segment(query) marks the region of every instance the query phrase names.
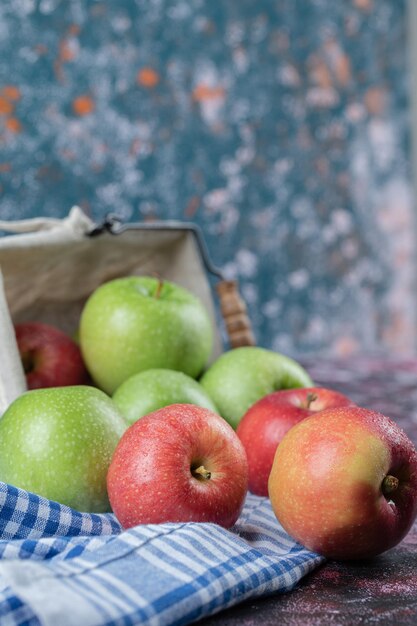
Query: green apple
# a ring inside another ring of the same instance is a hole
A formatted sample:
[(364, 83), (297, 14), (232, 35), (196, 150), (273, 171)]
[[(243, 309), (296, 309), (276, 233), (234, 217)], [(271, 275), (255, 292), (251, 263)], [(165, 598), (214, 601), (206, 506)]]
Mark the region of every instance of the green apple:
[(307, 372), (294, 360), (286, 356), (273, 351), (257, 347), (240, 347), (224, 353), (215, 361), (202, 377), (201, 384), (215, 403), (221, 415), (235, 428), (249, 407), (261, 398), (268, 394), (278, 390), (302, 387), (312, 387), (313, 383)]
[(88, 386), (66, 386), (28, 391), (16, 399), (7, 409), (0, 420), (0, 480), (14, 485), (82, 511), (103, 512), (110, 510), (106, 486), (106, 476), (115, 447), (128, 425), (110, 398), (101, 390)]
[(193, 404), (218, 413), (217, 409), (207, 393), (198, 382), (181, 372), (165, 369), (150, 369), (135, 375), (126, 380), (116, 391), (113, 395), (113, 400), (130, 425), (143, 416), (163, 407), (174, 404)]
[(173, 283), (150, 277), (131, 276), (112, 280), (98, 287), (87, 300), (82, 312), (80, 322), (80, 345), (87, 368), (98, 386), (110, 395), (126, 380), (135, 374), (148, 369), (159, 368), (178, 370), (194, 378), (201, 373), (211, 353), (213, 338), (213, 331), (210, 319), (202, 302), (187, 290)]

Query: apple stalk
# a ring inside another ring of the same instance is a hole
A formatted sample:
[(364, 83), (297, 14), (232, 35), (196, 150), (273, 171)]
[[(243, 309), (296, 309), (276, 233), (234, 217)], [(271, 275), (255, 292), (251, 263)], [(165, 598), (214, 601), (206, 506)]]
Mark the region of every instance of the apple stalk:
[(211, 472), (207, 470), (204, 466), (205, 465), (201, 465), (194, 469), (191, 469), (191, 472), (194, 477), (199, 480), (207, 480), (211, 478)]
[(159, 299), (161, 294), (164, 283), (163, 279), (159, 276), (157, 276), (157, 279), (158, 281), (154, 295), (155, 300), (156, 299)]
[(381, 488), (384, 495), (385, 496), (391, 494), (398, 489), (399, 483), (399, 479), (396, 477), (391, 475), (387, 475), (382, 482)]
[(307, 410), (310, 410), (310, 407), (313, 402), (318, 399), (318, 395), (315, 393), (308, 393), (306, 399), (304, 400), (306, 401), (301, 403), (300, 407)]
[(31, 351), (27, 352), (21, 353), (21, 358), (23, 369), (25, 374), (27, 374), (33, 371), (34, 369), (34, 358), (33, 353), (34, 352)]

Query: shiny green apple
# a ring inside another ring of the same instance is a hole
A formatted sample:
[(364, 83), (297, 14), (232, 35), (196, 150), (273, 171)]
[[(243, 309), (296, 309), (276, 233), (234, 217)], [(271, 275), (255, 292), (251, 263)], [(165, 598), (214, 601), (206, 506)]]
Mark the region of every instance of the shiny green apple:
[(221, 415), (235, 428), (249, 407), (261, 398), (272, 392), (284, 389), (313, 386), (313, 382), (304, 368), (294, 360), (282, 354), (262, 348), (249, 346), (237, 348), (224, 353), (214, 362), (201, 379), (201, 384), (215, 403)]
[(143, 416), (166, 406), (174, 404), (192, 404), (217, 412), (217, 409), (207, 393), (198, 382), (181, 372), (165, 369), (150, 369), (135, 375), (126, 380), (116, 391), (113, 395), (113, 400), (130, 425)]
[(88, 386), (67, 386), (28, 391), (16, 399), (8, 408), (0, 419), (0, 480), (82, 511), (103, 512), (110, 510), (106, 486), (106, 475), (115, 447), (128, 425), (111, 399), (98, 389)]
[(96, 384), (108, 394), (112, 394), (126, 380), (133, 375), (148, 369), (159, 368), (178, 370), (194, 378), (201, 373), (211, 353), (213, 337), (211, 321), (202, 302), (189, 291), (174, 283), (150, 277), (131, 276), (112, 280), (98, 287), (87, 300), (82, 312), (80, 322), (80, 345), (86, 365)]

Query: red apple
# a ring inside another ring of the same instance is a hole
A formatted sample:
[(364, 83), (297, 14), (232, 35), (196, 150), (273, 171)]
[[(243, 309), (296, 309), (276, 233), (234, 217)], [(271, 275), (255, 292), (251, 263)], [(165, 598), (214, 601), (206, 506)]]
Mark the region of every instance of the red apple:
[(190, 404), (173, 404), (146, 415), (136, 422), (124, 433), (114, 453), (108, 473), (107, 481), (108, 493), (112, 509), (123, 527), (127, 528), (138, 524), (172, 522), (213, 522), (227, 528), (235, 523), (241, 511), (247, 490), (247, 462), (244, 449), (235, 432), (225, 420), (210, 410)]
[(408, 532), (417, 514), (417, 451), (407, 435), (390, 419), (379, 413), (358, 407), (343, 407), (320, 412), (307, 418), (292, 428), (285, 436), (277, 449), (269, 481), (269, 493), (273, 509), (279, 521), (289, 534), (308, 548), (330, 558), (341, 559), (361, 559), (375, 556), (395, 546)]
[(28, 389), (64, 386), (69, 386), (86, 384), (89, 379), (78, 345), (61, 330), (51, 325), (38, 322), (23, 322), (15, 325), (15, 330), (17, 343), (25, 373)]
[(289, 390), (282, 390), (266, 395), (250, 407), (241, 420), (236, 431), (244, 446), (247, 454), (249, 470), (249, 490), (256, 495), (268, 496), (268, 480), (277, 446), (290, 428), (310, 415), (327, 408), (354, 405), (348, 397), (330, 389), (318, 388), (300, 388)]

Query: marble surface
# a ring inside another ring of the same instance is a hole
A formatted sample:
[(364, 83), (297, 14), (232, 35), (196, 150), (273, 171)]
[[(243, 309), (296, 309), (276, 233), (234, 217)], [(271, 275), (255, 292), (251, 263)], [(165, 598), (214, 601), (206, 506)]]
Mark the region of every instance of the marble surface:
[(209, 619), (198, 622), (202, 626), (250, 626), (261, 623), (265, 626), (324, 626), (356, 626), (360, 625), (387, 626), (414, 626), (417, 619), (417, 530), (415, 526), (412, 531), (400, 545), (374, 561), (351, 565), (335, 562), (328, 563), (305, 578), (294, 591), (288, 594), (245, 603), (232, 610), (225, 611)]
[(229, 277), (238, 277), (250, 313), (259, 344), (289, 353), (343, 355), (364, 351), (410, 354), (416, 349), (414, 209), (410, 181), (410, 139), (405, 0), (299, 0), (242, 0), (235, 2), (204, 0), (70, 0), (1, 0), (0, 13), (0, 219), (14, 219), (40, 215), (64, 217), (74, 203), (81, 205), (96, 221), (113, 210), (129, 221), (175, 218), (194, 221), (202, 226), (213, 259)]

